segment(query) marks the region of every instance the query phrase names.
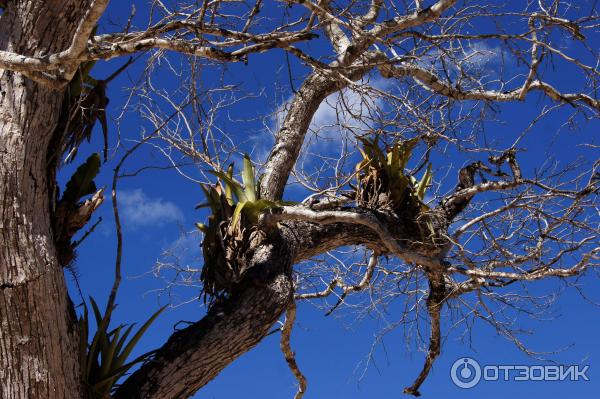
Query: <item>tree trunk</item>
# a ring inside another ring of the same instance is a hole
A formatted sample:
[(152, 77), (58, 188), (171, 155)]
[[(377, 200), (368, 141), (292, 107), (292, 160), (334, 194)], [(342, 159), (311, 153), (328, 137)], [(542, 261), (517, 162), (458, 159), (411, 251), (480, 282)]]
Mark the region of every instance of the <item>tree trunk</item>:
[[(62, 94), (34, 82), (18, 73), (0, 69), (0, 292), (0, 398), (81, 398), (77, 349), (78, 337), (72, 305), (69, 300), (62, 269), (57, 263), (51, 228), (48, 189), (48, 172), (47, 151), (60, 111)], [(8, 2), (8, 7), (0, 18), (0, 49), (27, 55), (50, 54), (68, 47), (74, 31), (88, 2), (79, 0), (15, 1)]]

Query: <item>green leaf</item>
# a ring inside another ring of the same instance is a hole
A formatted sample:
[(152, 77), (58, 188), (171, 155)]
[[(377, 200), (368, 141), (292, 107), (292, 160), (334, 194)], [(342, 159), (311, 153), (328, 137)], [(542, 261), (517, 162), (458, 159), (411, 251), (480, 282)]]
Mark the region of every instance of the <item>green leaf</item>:
[[(230, 205), (233, 205), (234, 203), (233, 195), (232, 191), (231, 186), (226, 184), (225, 189), (225, 195), (227, 200)], [(227, 174), (229, 178), (233, 180), (234, 164), (235, 163), (231, 163), (228, 168), (227, 170)]]
[(246, 197), (248, 201), (253, 202), (257, 200), (256, 186), (254, 170), (252, 163), (248, 154), (244, 155), (242, 177), (244, 185)]
[(373, 139), (372, 147), (373, 157), (377, 162), (381, 164), (385, 163), (387, 157), (384, 153), (379, 146), (378, 142), (379, 140), (379, 136), (376, 136), (374, 140)]
[(110, 339), (110, 344), (107, 349), (103, 354), (102, 362), (100, 372), (98, 378), (102, 377), (109, 373), (112, 369), (112, 365), (116, 357), (116, 349), (119, 342), (119, 337), (122, 326), (119, 326), (114, 332), (111, 341)]
[(427, 188), (431, 185), (432, 177), (432, 165), (431, 162), (428, 166), (426, 171), (417, 185), (417, 196), (421, 202), (424, 198)]
[(61, 200), (71, 203), (76, 203), (84, 196), (94, 193), (97, 189), (93, 180), (98, 174), (100, 167), (100, 157), (98, 153), (94, 153), (81, 165), (80, 165), (67, 183), (65, 191)]
[(392, 148), (387, 157), (388, 165), (391, 177), (394, 178), (400, 174), (403, 174), (403, 170), (399, 167), (401, 166), (400, 159), (400, 147), (397, 142)]
[(241, 184), (227, 174), (219, 171), (211, 171), (207, 172), (214, 175), (220, 179), (224, 182), (226, 186), (229, 185), (234, 194), (237, 198), (238, 201), (246, 201), (247, 199), (242, 184)]
[(419, 141), (419, 137), (411, 139), (404, 141), (401, 145), (401, 149), (400, 153), (399, 158), (400, 165), (399, 166), (402, 172), (405, 168), (412, 155), (412, 153)]
[(208, 226), (202, 223), (198, 223), (200, 222), (196, 223), (195, 224), (195, 225), (199, 230), (205, 234), (208, 232)]
[(114, 369), (122, 366), (122, 362), (119, 362), (119, 357), (118, 355), (120, 354), (124, 344), (127, 342), (127, 338), (135, 325), (135, 323), (134, 323), (130, 325), (129, 325), (123, 334), (120, 338), (115, 351), (116, 355), (111, 368)]
[(76, 101), (82, 93), (82, 87), (86, 84), (90, 85), (90, 84), (94, 85), (89, 81), (95, 81), (95, 79), (91, 78), (90, 73), (91, 70), (95, 64), (97, 60), (82, 62), (70, 83), (68, 87), (67, 94), (72, 102)]
[(162, 312), (167, 306), (165, 305), (152, 315), (146, 322), (137, 332), (132, 338), (127, 345), (123, 351), (118, 357), (117, 361), (122, 364), (129, 356), (131, 352), (137, 344), (142, 337), (146, 331), (154, 321)]
[(236, 206), (232, 218), (232, 222), (231, 222), (233, 227), (236, 227), (241, 217), (242, 211), (248, 202), (246, 201), (240, 201)]
[(90, 297), (91, 306), (98, 326), (92, 343), (86, 352), (87, 346), (88, 323), (89, 319), (87, 306), (83, 303), (84, 309), (83, 316), (79, 318), (78, 322), (80, 326), (82, 345), (80, 342), (81, 358), (82, 378), (89, 388), (94, 398), (106, 398), (114, 388), (119, 378), (123, 376), (131, 366), (144, 360), (153, 352), (148, 352), (138, 357), (133, 362), (125, 363), (131, 352), (152, 323), (166, 307), (160, 309), (150, 317), (148, 321), (138, 330), (131, 340), (127, 341), (134, 325), (129, 326), (122, 332), (125, 326), (121, 325), (107, 333), (110, 318), (113, 308), (107, 309), (107, 313), (103, 316), (96, 302)]
[(211, 187), (210, 188), (209, 193), (210, 197), (209, 202), (211, 206), (212, 213), (215, 214), (221, 209), (221, 196), (222, 190), (219, 182), (215, 186)]
[(369, 158), (369, 157), (361, 147), (357, 147), (357, 148), (361, 154), (361, 155), (363, 158), (363, 160), (367, 160), (368, 162)]
[(97, 390), (102, 390), (103, 386), (108, 386), (108, 389), (104, 389), (107, 394), (111, 387), (113, 387), (120, 377), (124, 375), (132, 366), (145, 360), (150, 355), (157, 351), (153, 350), (143, 354), (139, 356), (133, 360), (117, 368), (111, 369), (111, 373), (101, 379), (94, 384), (93, 388)]
[(244, 209), (250, 220), (253, 224), (258, 223), (258, 218), (261, 212), (266, 209), (276, 207), (280, 204), (277, 202), (264, 199), (260, 199), (253, 202), (246, 202)]
[[(132, 362), (125, 365), (115, 369), (111, 371), (108, 375), (104, 376), (93, 384), (92, 387), (98, 394), (99, 397), (104, 398), (115, 384), (118, 379), (128, 371), (135, 363)], [(144, 360), (142, 359), (137, 362)]]
[(92, 309), (98, 326), (99, 325), (101, 324), (102, 316), (98, 306), (94, 299), (91, 297), (90, 296), (90, 300), (92, 307)]
[(203, 191), (206, 198), (208, 202), (199, 204), (196, 207), (196, 209), (200, 209), (205, 207), (209, 207), (214, 211), (216, 205), (212, 199), (211, 192), (211, 188), (208, 186), (204, 184), (200, 184), (200, 186)]
[(97, 325), (97, 329), (89, 349), (87, 362), (86, 375), (89, 379), (92, 374), (92, 369), (95, 364), (97, 364), (99, 354), (98, 349), (102, 354), (106, 349), (106, 342), (105, 340), (107, 327), (110, 323), (110, 319), (113, 309), (107, 309), (107, 313), (103, 317), (97, 304), (91, 296), (90, 301)]

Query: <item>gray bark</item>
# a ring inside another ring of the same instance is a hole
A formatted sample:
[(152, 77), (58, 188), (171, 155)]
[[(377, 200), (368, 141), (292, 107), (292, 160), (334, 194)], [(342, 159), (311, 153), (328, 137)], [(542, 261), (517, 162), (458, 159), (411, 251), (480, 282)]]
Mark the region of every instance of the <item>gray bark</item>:
[[(68, 296), (62, 268), (57, 263), (51, 228), (48, 189), (47, 151), (57, 120), (63, 94), (28, 80), (22, 74), (0, 69), (0, 353), (0, 398), (80, 398), (79, 368), (77, 361), (77, 333), (75, 329), (73, 309)], [(79, 0), (53, 1), (11, 1), (0, 19), (0, 49), (27, 55), (40, 55), (59, 51), (67, 47), (87, 2)]]
[(226, 301), (212, 306), (207, 316), (186, 328), (173, 334), (165, 345), (156, 353), (155, 357), (129, 378), (116, 392), (115, 397), (119, 398), (184, 398), (190, 396), (215, 377), (229, 364), (255, 346), (266, 336), (273, 325), (292, 299), (293, 291), (291, 276), (291, 261), (289, 248), (281, 242), (262, 246), (256, 251), (251, 263), (252, 268), (242, 283), (242, 287)]

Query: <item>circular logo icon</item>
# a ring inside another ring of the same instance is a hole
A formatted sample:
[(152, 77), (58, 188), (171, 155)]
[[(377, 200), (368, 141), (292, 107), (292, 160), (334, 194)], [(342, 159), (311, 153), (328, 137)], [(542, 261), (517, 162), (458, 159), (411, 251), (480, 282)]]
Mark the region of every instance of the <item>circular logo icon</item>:
[(482, 375), (481, 368), (478, 362), (471, 358), (465, 357), (457, 360), (453, 363), (450, 374), (453, 382), (458, 387), (466, 389), (471, 388), (478, 384)]

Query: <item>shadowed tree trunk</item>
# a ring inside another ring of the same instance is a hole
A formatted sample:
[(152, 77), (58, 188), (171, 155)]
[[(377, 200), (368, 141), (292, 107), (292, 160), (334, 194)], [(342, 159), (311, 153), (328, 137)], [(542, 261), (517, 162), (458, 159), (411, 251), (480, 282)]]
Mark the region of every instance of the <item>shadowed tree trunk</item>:
[[(0, 235), (0, 288), (2, 292), (0, 299), (0, 398), (80, 398), (79, 366), (77, 360), (77, 335), (73, 310), (68, 296), (62, 269), (57, 263), (51, 228), (47, 174), (47, 151), (60, 111), (62, 93), (34, 82), (22, 74), (0, 69)], [(87, 1), (14, 1), (1, 18), (0, 29), (0, 50), (11, 51), (27, 55), (42, 55), (62, 50), (68, 46)]]

